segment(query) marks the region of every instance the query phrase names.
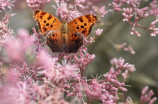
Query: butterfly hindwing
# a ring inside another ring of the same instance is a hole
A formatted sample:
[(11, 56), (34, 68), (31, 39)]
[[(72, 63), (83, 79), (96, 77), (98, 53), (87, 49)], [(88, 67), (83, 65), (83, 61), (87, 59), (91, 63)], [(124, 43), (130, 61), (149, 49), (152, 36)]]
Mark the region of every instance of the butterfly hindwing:
[(57, 30), (53, 31), (48, 31), (46, 34), (46, 43), (53, 53), (54, 52), (64, 52), (64, 48), (63, 37), (61, 35), (61, 31), (60, 30)]
[(81, 33), (77, 32), (68, 31), (68, 36), (67, 34), (68, 38), (67, 36), (68, 40), (67, 38), (68, 41), (66, 43), (65, 52), (68, 53), (76, 53), (78, 50), (83, 44), (83, 35)]
[[(83, 37), (81, 33), (77, 32), (71, 32), (69, 31), (68, 33), (64, 34), (62, 34), (60, 30), (57, 30), (53, 31), (48, 31), (46, 34), (47, 38), (46, 39), (46, 43), (53, 53), (54, 52), (59, 52), (72, 53), (76, 53), (78, 50), (83, 44)], [(64, 35), (64, 39), (63, 37)]]
[(79, 17), (69, 22), (68, 25), (69, 30), (72, 31), (80, 32), (80, 33), (84, 35), (82, 36), (88, 37), (89, 36), (92, 29), (92, 27), (98, 20), (96, 16), (92, 15), (85, 15), (80, 17)]
[(47, 31), (52, 30), (59, 30), (60, 29), (62, 24), (59, 20), (59, 19), (52, 15), (46, 12), (39, 10), (35, 10), (33, 14), (33, 18), (37, 21), (39, 27), (39, 31), (41, 34), (45, 34)]

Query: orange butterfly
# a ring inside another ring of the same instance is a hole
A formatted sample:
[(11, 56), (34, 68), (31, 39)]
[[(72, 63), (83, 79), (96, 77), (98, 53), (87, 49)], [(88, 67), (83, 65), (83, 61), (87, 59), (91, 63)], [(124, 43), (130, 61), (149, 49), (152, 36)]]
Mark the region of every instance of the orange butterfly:
[(52, 15), (46, 12), (39, 10), (35, 10), (33, 16), (33, 18), (37, 21), (39, 28), (39, 32), (44, 35), (45, 33), (46, 35), (46, 42), (48, 46), (49, 46), (53, 53), (54, 52), (60, 52), (73, 53), (77, 52), (79, 48), (83, 45), (83, 38), (89, 36), (92, 29), (92, 27), (98, 20), (96, 16), (92, 15), (85, 15), (77, 18), (69, 22), (70, 23), (65, 22), (61, 23), (59, 19)]

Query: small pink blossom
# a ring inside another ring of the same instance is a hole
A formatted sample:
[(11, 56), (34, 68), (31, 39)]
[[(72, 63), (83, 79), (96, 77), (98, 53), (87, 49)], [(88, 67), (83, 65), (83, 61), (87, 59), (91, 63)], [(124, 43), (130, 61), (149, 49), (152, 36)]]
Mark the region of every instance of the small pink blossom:
[(105, 11), (105, 6), (104, 6), (99, 9), (99, 10), (101, 14), (101, 17), (104, 17), (108, 12), (109, 11)]
[(130, 54), (135, 54), (135, 52), (131, 46), (129, 44), (127, 47), (127, 43), (124, 43), (120, 44), (114, 44), (114, 47), (119, 50), (124, 49), (122, 50), (132, 53)]
[(100, 36), (103, 30), (104, 29), (100, 29), (98, 28), (95, 32), (96, 37), (97, 36)]

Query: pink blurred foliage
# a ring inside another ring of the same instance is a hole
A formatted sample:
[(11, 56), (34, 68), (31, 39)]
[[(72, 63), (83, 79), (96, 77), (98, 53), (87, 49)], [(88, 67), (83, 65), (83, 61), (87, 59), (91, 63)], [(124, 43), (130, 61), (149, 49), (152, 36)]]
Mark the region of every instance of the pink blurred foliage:
[(9, 56), (10, 60), (15, 61), (20, 61), (24, 60), (25, 56), (24, 58), (24, 53), (28, 50), (31, 45), (33, 45), (34, 39), (34, 37), (33, 36), (29, 36), (29, 34), (27, 30), (23, 29), (19, 29), (17, 34), (17, 38), (13, 38), (8, 40), (8, 42), (6, 42), (5, 41), (4, 46), (6, 50), (7, 55)]
[[(66, 94), (66, 97), (71, 97), (74, 99), (70, 102), (78, 102), (78, 104), (86, 103), (90, 104), (94, 100), (99, 101), (103, 104), (114, 104), (118, 103), (120, 99), (118, 95), (128, 91), (128, 88), (125, 82), (129, 75), (136, 70), (133, 64), (125, 63), (125, 60), (121, 58), (113, 58), (110, 62), (112, 66), (108, 72), (102, 74), (101, 77), (92, 77), (92, 79), (88, 79), (85, 75), (85, 71), (87, 66), (95, 59), (95, 55), (93, 53), (92, 55), (87, 52), (87, 48), (86, 46), (90, 44), (94, 41), (96, 37), (102, 35), (103, 29), (98, 28), (95, 32), (95, 36), (91, 36), (89, 39), (87, 38), (84, 39), (84, 43), (77, 53), (70, 54), (62, 53), (51, 53), (41, 38), (44, 37), (36, 31), (35, 28), (32, 28), (34, 34), (30, 34), (26, 29), (19, 29), (15, 37), (11, 36), (10, 38), (0, 40), (1, 48), (3, 48), (7, 56), (0, 54), (0, 62), (8, 67), (1, 66), (0, 77), (0, 104), (71, 104), (65, 100), (64, 94)], [(105, 10), (105, 6), (98, 2), (100, 0), (73, 0), (75, 1), (67, 0), (63, 1), (59, 0), (53, 6), (56, 10), (57, 16), (65, 20), (69, 21), (81, 15), (81, 14), (90, 13), (97, 14), (98, 11), (102, 19), (110, 10)], [(126, 22), (130, 23), (130, 25), (140, 27), (137, 23), (139, 19), (144, 18), (149, 14), (157, 17), (155, 0), (150, 4), (152, 9), (145, 13), (146, 9), (141, 10), (137, 8), (141, 0), (113, 0), (113, 2), (108, 6), (112, 6), (114, 10), (119, 12), (122, 11)], [(42, 9), (48, 3), (50, 3), (50, 0), (27, 0), (28, 6), (34, 10), (37, 9)], [(142, 92), (142, 95), (140, 101), (143, 104), (146, 102), (149, 102), (149, 104), (153, 104), (157, 98), (151, 98), (155, 93), (151, 90), (146, 94), (148, 87), (145, 87)], [(8, 20), (6, 16), (1, 22), (0, 20), (0, 25), (2, 36), (8, 33), (12, 34), (11, 33), (8, 28)], [(130, 46), (125, 48), (126, 44), (121, 44), (120, 49), (134, 53), (133, 49)], [(133, 23), (130, 22), (130, 19), (134, 12), (137, 13), (136, 21)], [(156, 34), (157, 29), (155, 27), (155, 23), (158, 21), (154, 21), (149, 28), (155, 29), (153, 34)], [(120, 8), (125, 4), (133, 7), (129, 9), (128, 8), (124, 9)], [(128, 98), (123, 104), (128, 104), (128, 102), (133, 100)], [(123, 80), (118, 80), (118, 76), (122, 76)], [(30, 58), (32, 59), (32, 62), (29, 62)], [(95, 7), (92, 2), (96, 3)], [(83, 9), (86, 10), (80, 13)], [(13, 3), (8, 1), (10, 4)], [(88, 100), (83, 99), (87, 98)]]

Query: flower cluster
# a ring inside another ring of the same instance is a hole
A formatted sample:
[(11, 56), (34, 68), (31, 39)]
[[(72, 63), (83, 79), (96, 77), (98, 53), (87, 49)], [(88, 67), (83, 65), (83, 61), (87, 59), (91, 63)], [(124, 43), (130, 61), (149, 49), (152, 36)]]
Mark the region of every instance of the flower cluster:
[[(84, 77), (82, 78), (78, 76), (78, 77), (71, 78), (71, 81), (75, 80), (74, 81), (73, 83), (69, 83), (65, 84), (64, 89), (65, 92), (69, 94), (66, 96), (76, 96), (80, 98), (84, 97), (85, 96), (90, 100), (88, 101), (92, 101), (93, 99), (97, 100), (101, 100), (103, 104), (114, 104), (119, 100), (118, 93), (119, 90), (124, 92), (128, 90), (124, 87), (126, 86), (124, 82), (121, 82), (117, 80), (117, 78), (121, 73), (121, 71), (126, 70), (130, 70), (131, 72), (135, 70), (135, 68), (131, 65), (127, 63), (124, 64), (124, 60), (122, 59), (112, 59), (111, 62), (114, 66), (115, 63), (116, 70), (113, 66), (110, 70), (110, 71), (103, 75), (103, 78), (99, 80), (98, 78), (95, 78), (91, 80), (89, 80)], [(82, 92), (84, 92), (87, 94), (82, 94)], [(125, 80), (127, 77), (125, 78), (124, 76)], [(72, 89), (74, 90), (69, 90)]]
[(140, 99), (140, 103), (143, 104), (144, 104), (148, 102), (148, 104), (152, 104), (158, 99), (155, 97), (151, 98), (154, 94), (154, 93), (151, 89), (147, 94), (148, 89), (149, 89), (147, 85), (144, 89), (143, 87), (142, 93), (140, 94), (142, 94)]
[(130, 72), (134, 72), (136, 70), (134, 66), (134, 65), (127, 63), (123, 66), (124, 60), (125, 59), (120, 58), (118, 59), (114, 58), (109, 62), (116, 68), (122, 67), (120, 68), (125, 69), (126, 69), (124, 73), (122, 73), (122, 75), (124, 79), (124, 80), (128, 77), (129, 73)]
[[(148, 104), (153, 104), (157, 99), (156, 97), (151, 98), (154, 95), (154, 92), (152, 90), (148, 91), (149, 90), (149, 87), (148, 86), (146, 86), (143, 88), (141, 93), (140, 101), (139, 101), (140, 104), (147, 104), (148, 103)], [(124, 104), (134, 104), (134, 102), (132, 100), (131, 97), (127, 97), (126, 102)], [(148, 92), (148, 93), (147, 92)]]
[[(136, 31), (135, 27), (138, 27), (146, 30), (150, 30), (154, 32), (151, 33), (151, 36), (156, 36), (156, 34), (158, 34), (157, 28), (155, 28), (155, 24), (157, 23), (158, 10), (157, 1), (155, 0), (152, 1), (149, 6), (148, 6), (141, 8), (140, 9), (140, 4), (144, 1), (148, 1), (146, 0), (115, 0), (110, 4), (112, 5), (114, 10), (118, 12), (123, 12), (122, 15), (124, 17), (123, 21), (128, 23), (132, 26), (131, 30), (131, 35), (135, 34), (139, 37), (141, 36), (139, 32), (137, 31)], [(156, 16), (155, 21), (153, 21), (150, 25), (145, 27), (140, 24), (139, 25), (139, 21), (141, 21), (141, 20), (146, 18), (150, 16), (154, 16), (155, 18)], [(132, 18), (134, 17), (134, 22), (132, 22)], [(126, 8), (125, 6), (126, 4)]]

